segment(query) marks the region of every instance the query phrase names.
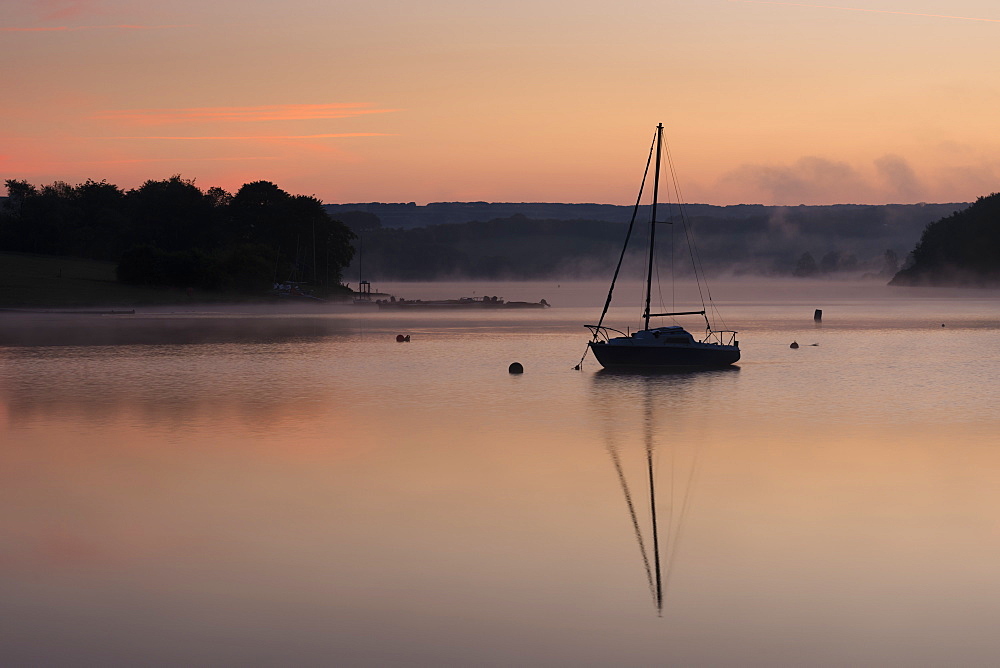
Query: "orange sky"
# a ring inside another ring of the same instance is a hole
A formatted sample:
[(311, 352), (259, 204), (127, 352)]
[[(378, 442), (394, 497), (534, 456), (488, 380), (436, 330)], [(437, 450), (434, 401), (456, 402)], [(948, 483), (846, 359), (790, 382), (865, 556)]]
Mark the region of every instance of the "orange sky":
[(502, 2), (351, 0), (323, 4), (304, 0), (135, 3), (118, 0), (7, 0), (0, 22), (0, 56), (6, 64), (0, 113), (0, 176), (41, 184), (105, 179), (126, 189), (174, 174), (231, 190), (250, 180), (267, 179), (294, 193), (314, 195), (327, 202), (473, 200), (632, 203), (655, 123), (664, 122), (686, 202), (804, 204), (969, 201), (1000, 189), (1000, 92), (994, 71), (1000, 59), (1000, 6), (986, 0), (878, 0), (812, 3), (741, 0), (506, 1)]

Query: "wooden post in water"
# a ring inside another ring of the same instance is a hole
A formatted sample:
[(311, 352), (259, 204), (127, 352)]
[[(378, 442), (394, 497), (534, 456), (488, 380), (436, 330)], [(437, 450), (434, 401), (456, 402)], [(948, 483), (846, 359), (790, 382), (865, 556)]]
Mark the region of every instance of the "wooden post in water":
[(814, 313), (814, 321), (817, 322), (821, 322), (822, 320), (822, 310), (820, 309), (816, 309)]

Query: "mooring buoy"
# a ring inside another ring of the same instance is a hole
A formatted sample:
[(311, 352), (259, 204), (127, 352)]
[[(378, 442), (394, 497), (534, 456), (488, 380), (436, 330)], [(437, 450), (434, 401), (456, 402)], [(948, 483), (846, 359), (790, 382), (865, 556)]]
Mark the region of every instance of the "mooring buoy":
[(409, 342), (410, 340), (410, 335), (404, 335), (400, 334), (396, 336), (396, 341), (399, 342)]
[(799, 348), (799, 344), (795, 341), (794, 341), (790, 344), (790, 348), (795, 349)]
[(814, 312), (814, 321), (819, 322), (823, 321), (822, 320), (822, 310), (817, 308)]
[(514, 362), (509, 365), (508, 370), (510, 374), (521, 374), (524, 370), (522, 365), (518, 362)]

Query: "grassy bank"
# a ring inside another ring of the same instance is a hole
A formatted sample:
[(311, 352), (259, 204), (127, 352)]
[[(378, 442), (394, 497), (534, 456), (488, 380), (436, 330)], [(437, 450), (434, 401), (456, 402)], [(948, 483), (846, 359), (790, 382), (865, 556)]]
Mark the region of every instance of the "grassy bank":
[(0, 308), (65, 307), (126, 307), (207, 303), (239, 303), (268, 301), (269, 297), (236, 293), (145, 287), (121, 284), (116, 281), (115, 263), (73, 258), (0, 252)]

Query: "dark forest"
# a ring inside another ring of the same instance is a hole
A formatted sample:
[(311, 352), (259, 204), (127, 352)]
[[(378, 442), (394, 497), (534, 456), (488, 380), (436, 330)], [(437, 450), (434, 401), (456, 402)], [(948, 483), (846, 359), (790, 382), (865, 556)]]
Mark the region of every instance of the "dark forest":
[(175, 176), (161, 181), (146, 181), (141, 187), (126, 191), (106, 182), (89, 181), (75, 186), (59, 182), (39, 188), (25, 181), (7, 180), (8, 195), (0, 212), (0, 250), (94, 259), (118, 262), (118, 281), (136, 285), (185, 287), (255, 293), (270, 289), (274, 282), (291, 280), (309, 283), (319, 289), (335, 289), (340, 285), (343, 268), (352, 261), (354, 233), (326, 213), (321, 202), (313, 197), (291, 195), (272, 183), (263, 180), (245, 184), (233, 195), (217, 187), (203, 191), (192, 182)]

